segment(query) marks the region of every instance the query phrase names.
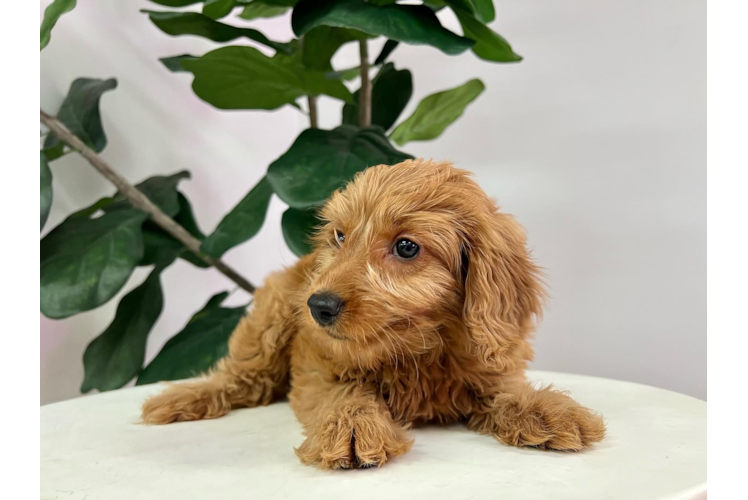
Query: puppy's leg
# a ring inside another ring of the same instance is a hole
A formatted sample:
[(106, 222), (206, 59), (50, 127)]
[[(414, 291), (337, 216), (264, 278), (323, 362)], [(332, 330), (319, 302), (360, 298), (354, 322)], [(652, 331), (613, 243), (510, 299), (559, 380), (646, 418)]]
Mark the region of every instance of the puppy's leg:
[(542, 449), (577, 451), (603, 439), (605, 432), (605, 427), (602, 417), (591, 410), (579, 404), (566, 394), (548, 387), (536, 389), (526, 382), (507, 387), (493, 397), (482, 399), (479, 409), (469, 418), (468, 427), (476, 431), (492, 435), (503, 443), (514, 446), (536, 446)]
[(296, 451), (302, 462), (323, 469), (367, 468), (382, 465), (390, 459), (403, 454), (411, 448), (413, 440), (408, 437), (406, 428), (395, 422), (381, 397), (376, 396), (374, 391), (359, 385), (318, 383), (313, 386), (297, 390), (296, 386), (291, 395), (291, 401), (295, 411), (305, 428), (306, 439)]
[[(216, 418), (224, 415), (235, 407), (249, 407), (269, 404), (276, 395), (284, 391), (287, 378), (287, 356), (277, 353), (266, 358), (257, 353), (251, 358), (245, 360), (232, 353), (223, 359), (204, 377), (196, 381), (172, 384), (160, 394), (150, 398), (143, 404), (142, 421), (147, 424), (166, 424), (174, 422)], [(255, 336), (261, 333), (257, 329), (247, 325), (244, 319), (231, 337)]]
[(295, 316), (292, 300), (302, 285), (307, 268), (312, 264), (306, 257), (293, 267), (269, 277), (264, 287), (256, 292), (252, 312), (240, 322), (230, 338), (228, 356), (220, 361), (204, 378), (191, 382), (173, 384), (162, 393), (147, 400), (143, 406), (142, 421), (147, 424), (164, 424), (181, 421), (216, 418), (226, 414), (233, 408), (266, 405), (287, 392), (290, 354), (290, 342), (296, 329)]

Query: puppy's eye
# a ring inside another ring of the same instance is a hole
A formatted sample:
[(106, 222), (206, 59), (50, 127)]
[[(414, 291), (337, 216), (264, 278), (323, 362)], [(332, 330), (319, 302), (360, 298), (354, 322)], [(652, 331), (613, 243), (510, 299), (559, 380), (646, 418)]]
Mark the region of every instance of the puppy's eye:
[(336, 229), (334, 232), (335, 239), (338, 245), (340, 245), (344, 242), (345, 238), (345, 234), (341, 231)]
[(418, 254), (420, 249), (419, 245), (412, 241), (406, 238), (398, 239), (393, 248), (393, 253), (397, 256), (403, 259), (412, 259)]

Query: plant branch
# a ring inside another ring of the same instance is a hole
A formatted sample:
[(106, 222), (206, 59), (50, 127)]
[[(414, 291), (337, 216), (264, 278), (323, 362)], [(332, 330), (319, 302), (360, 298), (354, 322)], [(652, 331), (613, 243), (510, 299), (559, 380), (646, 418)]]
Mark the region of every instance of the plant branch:
[[(312, 95), (307, 95), (308, 103), (308, 114), (310, 122), (310, 128), (318, 128), (318, 118), (317, 97)], [(304, 49), (305, 37), (301, 36), (299, 39), (299, 50), (303, 53)]]
[(369, 76), (368, 43), (366, 39), (359, 41), (360, 53), (360, 67), (361, 85), (358, 98), (359, 114), (359, 126), (363, 128), (371, 125), (371, 82)]
[(317, 97), (310, 95), (308, 97), (308, 105), (310, 124), (310, 128), (318, 128), (318, 118)]
[(254, 294), (255, 288), (251, 283), (219, 259), (215, 259), (201, 252), (200, 248), (201, 242), (165, 213), (140, 191), (121, 176), (106, 162), (90, 148), (83, 143), (80, 138), (71, 133), (62, 122), (40, 110), (40, 121), (63, 142), (86, 159), (94, 168), (106, 178), (136, 207), (151, 214), (152, 220), (207, 264), (215, 268), (247, 292)]

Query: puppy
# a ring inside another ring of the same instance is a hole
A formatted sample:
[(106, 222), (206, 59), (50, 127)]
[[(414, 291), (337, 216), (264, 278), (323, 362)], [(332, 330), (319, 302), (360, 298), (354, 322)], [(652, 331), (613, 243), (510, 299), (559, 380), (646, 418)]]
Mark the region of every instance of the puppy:
[(321, 225), (314, 238), (314, 251), (290, 268), (271, 275), (255, 297), (253, 311), (239, 323), (229, 342), (229, 354), (203, 379), (173, 385), (143, 405), (143, 422), (157, 424), (221, 417), (233, 408), (266, 405), (287, 395), (307, 438), (296, 451), (302, 462), (327, 470), (379, 466), (409, 450), (413, 442), (407, 431), (413, 423), (465, 421), (468, 427), (510, 445), (576, 451), (604, 438), (605, 428), (601, 417), (564, 394), (547, 388), (537, 389), (527, 382), (524, 372), (533, 355), (529, 340), (545, 294), (538, 269), (529, 256), (523, 231), (512, 217), (501, 212), (465, 171), (448, 164), (416, 159), (393, 166), (377, 165), (358, 174), (344, 190), (334, 193), (320, 212)]

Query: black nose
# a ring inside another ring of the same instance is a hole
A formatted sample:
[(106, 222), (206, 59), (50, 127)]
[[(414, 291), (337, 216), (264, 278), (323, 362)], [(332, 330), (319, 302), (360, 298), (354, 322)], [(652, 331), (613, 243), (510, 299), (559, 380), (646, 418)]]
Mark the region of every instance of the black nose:
[(319, 325), (324, 326), (332, 324), (341, 311), (343, 304), (343, 300), (339, 297), (329, 292), (324, 292), (311, 295), (307, 303), (310, 309), (312, 316)]

